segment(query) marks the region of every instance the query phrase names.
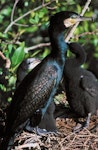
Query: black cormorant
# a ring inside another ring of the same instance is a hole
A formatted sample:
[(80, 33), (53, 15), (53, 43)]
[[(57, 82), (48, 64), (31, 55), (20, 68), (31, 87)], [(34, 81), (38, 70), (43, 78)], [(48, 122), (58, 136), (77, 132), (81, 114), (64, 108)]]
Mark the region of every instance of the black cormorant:
[[(26, 130), (31, 131), (32, 131), (32, 127), (36, 126), (36, 123), (37, 125), (39, 121), (41, 123), (39, 124), (37, 129), (39, 130), (37, 130), (38, 134), (44, 134), (42, 132), (46, 133), (50, 133), (51, 131), (54, 132), (56, 131), (56, 124), (54, 116), (55, 106), (54, 102), (52, 101), (48, 108), (47, 109), (46, 113), (45, 114), (41, 120), (42, 115), (41, 110), (39, 110), (35, 111), (32, 117), (28, 123), (27, 127), (26, 125)], [(39, 58), (28, 58), (24, 60), (23, 60), (17, 69), (17, 73), (16, 71), (17, 76), (16, 87), (18, 87), (18, 86), (22, 81), (26, 75), (30, 72), (30, 70), (37, 66), (41, 61)], [(39, 120), (40, 118), (41, 122)], [(51, 125), (50, 123), (51, 121)], [(39, 132), (40, 130), (40, 133)]]
[[(80, 44), (76, 43), (70, 43), (69, 46), (70, 51), (75, 54), (76, 57), (69, 59), (66, 60), (64, 71), (64, 75), (66, 82), (66, 92), (68, 101), (71, 108), (79, 117), (87, 117), (86, 121), (84, 125), (84, 126), (88, 126), (89, 125), (90, 117), (93, 114), (97, 112), (98, 106), (98, 85), (96, 77), (89, 71), (88, 71), (85, 69), (81, 68), (81, 65), (85, 62), (86, 58), (86, 54), (85, 54), (84, 50)], [(76, 126), (75, 130), (76, 132), (81, 129), (78, 129)]]
[(26, 124), (27, 120), (32, 117), (32, 114), (37, 110), (41, 108), (43, 117), (54, 96), (57, 89), (59, 83), (62, 77), (62, 75), (65, 63), (65, 54), (68, 48), (67, 44), (64, 39), (64, 31), (71, 26), (77, 22), (85, 19), (81, 17), (77, 14), (73, 12), (64, 11), (62, 12), (56, 13), (55, 15), (50, 18), (49, 33), (50, 40), (52, 49), (50, 54), (28, 74), (23, 80), (16, 90), (14, 94), (13, 99), (10, 106), (8, 111), (6, 124), (5, 135), (3, 139), (2, 145), (0, 148), (2, 150), (6, 150), (8, 146), (8, 145), (12, 144), (12, 140), (16, 132), (17, 132), (21, 129), (22, 130)]

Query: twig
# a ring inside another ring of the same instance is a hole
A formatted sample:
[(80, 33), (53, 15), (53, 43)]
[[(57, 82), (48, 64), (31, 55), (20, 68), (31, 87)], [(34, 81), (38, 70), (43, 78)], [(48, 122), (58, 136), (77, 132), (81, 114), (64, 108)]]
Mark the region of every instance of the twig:
[(24, 24), (26, 25), (23, 24), (15, 23), (13, 24), (17, 26), (28, 27), (28, 25)]
[(6, 60), (5, 68), (10, 68), (11, 63), (9, 59), (8, 60), (0, 50), (0, 55), (3, 60)]
[(31, 13), (40, 9), (47, 6), (56, 0), (51, 0), (51, 1), (43, 5), (41, 5), (32, 10), (29, 11), (23, 15), (11, 22), (7, 28), (5, 29), (4, 33), (7, 33), (12, 26), (17, 22)]
[(19, 0), (15, 0), (15, 2), (12, 10), (11, 19), (11, 23), (13, 21), (15, 9), (17, 4)]
[(6, 63), (5, 68), (10, 68), (11, 63), (9, 59), (6, 59)]
[(50, 46), (50, 42), (46, 43), (43, 43), (33, 46), (26, 48), (25, 47), (25, 52), (29, 52), (28, 51), (36, 49), (41, 47)]
[(17, 150), (25, 148), (29, 148), (27, 149), (31, 148), (35, 149), (33, 148), (40, 149), (39, 143), (26, 143), (28, 144), (24, 144), (16, 147), (15, 149)]
[[(78, 25), (79, 23), (79, 22), (75, 24), (71, 29), (67, 35), (68, 35), (65, 39), (66, 42), (68, 42), (73, 35), (73, 33)], [(80, 15), (81, 16), (83, 16), (86, 11), (87, 10), (89, 5), (90, 5), (91, 1), (92, 0), (87, 0), (87, 1)]]
[(73, 36), (73, 38), (77, 38), (87, 35), (98, 35), (98, 29), (93, 30), (95, 31), (89, 32), (85, 32), (75, 36)]
[(73, 144), (71, 143), (75, 143), (74, 142), (77, 137), (77, 136), (76, 134), (70, 142), (68, 146), (66, 147), (68, 148)]

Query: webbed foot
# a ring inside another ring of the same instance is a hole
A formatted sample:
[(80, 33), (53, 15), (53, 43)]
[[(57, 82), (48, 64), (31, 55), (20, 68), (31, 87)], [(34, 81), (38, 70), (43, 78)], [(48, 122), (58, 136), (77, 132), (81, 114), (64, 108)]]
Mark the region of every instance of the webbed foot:
[(35, 128), (37, 134), (41, 136), (44, 136), (50, 134), (57, 134), (57, 131), (47, 131), (46, 129), (42, 129), (38, 127)]

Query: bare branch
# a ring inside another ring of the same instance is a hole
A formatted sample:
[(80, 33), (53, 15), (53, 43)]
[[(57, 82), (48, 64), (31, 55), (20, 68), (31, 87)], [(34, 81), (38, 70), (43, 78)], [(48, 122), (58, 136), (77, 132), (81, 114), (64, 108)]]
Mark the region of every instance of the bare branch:
[(0, 50), (0, 57), (4, 60), (6, 60), (5, 68), (10, 68), (11, 63), (9, 59), (8, 60)]
[(29, 52), (28, 51), (36, 49), (42, 47), (50, 46), (50, 42), (48, 43), (42, 43), (34, 46), (28, 47), (30, 48), (25, 48), (25, 52)]
[(11, 63), (10, 60), (11, 59), (6, 59), (6, 63), (5, 68), (10, 68)]
[[(68, 35), (65, 39), (66, 43), (67, 42), (71, 39), (69, 38), (72, 38), (74, 32), (79, 23), (79, 22), (75, 24), (71, 29), (67, 35)], [(83, 16), (86, 11), (88, 8), (91, 2), (91, 0), (87, 0), (87, 1), (80, 15), (81, 16)]]
[(14, 25), (19, 26), (27, 27), (29, 26), (25, 24), (24, 26), (24, 24), (14, 23)]
[(85, 32), (78, 35), (73, 36), (74, 39), (78, 39), (80, 37), (87, 35), (98, 35), (98, 29), (95, 30), (91, 32)]
[(15, 0), (15, 2), (13, 6), (11, 17), (11, 23), (13, 21), (15, 9), (17, 4), (19, 0)]
[(51, 0), (51, 2), (49, 2), (43, 5), (41, 5), (32, 10), (29, 11), (23, 15), (11, 22), (7, 28), (5, 29), (4, 33), (7, 33), (12, 26), (17, 22), (31, 13), (40, 9), (49, 5), (56, 0)]

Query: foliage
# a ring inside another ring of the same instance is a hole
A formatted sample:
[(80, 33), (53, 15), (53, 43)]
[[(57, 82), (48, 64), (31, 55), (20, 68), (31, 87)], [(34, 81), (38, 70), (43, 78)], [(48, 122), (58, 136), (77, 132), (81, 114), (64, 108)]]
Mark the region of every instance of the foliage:
[[(37, 45), (36, 44), (49, 42), (48, 34), (47, 30), (49, 23), (49, 19), (50, 15), (62, 10), (67, 10), (74, 11), (78, 13), (80, 13), (85, 3), (80, 6), (81, 5), (81, 1), (67, 0), (46, 0), (42, 1), (38, 0), (30, 0), (32, 1), (24, 0), (17, 0), (12, 2), (11, 0), (5, 1), (7, 0), (2, 0), (0, 7), (0, 48), (2, 52), (5, 56), (7, 58), (11, 61), (11, 65), (8, 71), (9, 72), (7, 75), (8, 82), (4, 89), (7, 93), (8, 89), (10, 90), (15, 89), (16, 72), (17, 68), (22, 61), (26, 58), (31, 57), (37, 57), (42, 58), (46, 56), (50, 51), (50, 47), (39, 47), (33, 50), (26, 51), (26, 48)], [(98, 58), (98, 48), (97, 44), (98, 44), (97, 36), (98, 32), (97, 27), (98, 29), (98, 24), (95, 20), (95, 22), (84, 22), (79, 25), (76, 30), (74, 36), (73, 41), (78, 41), (82, 44), (85, 45), (90, 43), (94, 45), (95, 47), (94, 55)], [(93, 3), (90, 6), (90, 10), (84, 14), (86, 15), (84, 16), (92, 16), (95, 11)], [(0, 87), (1, 89), (4, 85), (2, 83)], [(13, 6), (15, 6), (15, 1), (16, 3), (17, 1), (15, 9)], [(97, 15), (94, 17), (98, 17)], [(98, 14), (98, 10), (97, 13), (95, 14)]]

